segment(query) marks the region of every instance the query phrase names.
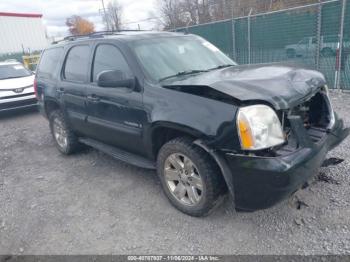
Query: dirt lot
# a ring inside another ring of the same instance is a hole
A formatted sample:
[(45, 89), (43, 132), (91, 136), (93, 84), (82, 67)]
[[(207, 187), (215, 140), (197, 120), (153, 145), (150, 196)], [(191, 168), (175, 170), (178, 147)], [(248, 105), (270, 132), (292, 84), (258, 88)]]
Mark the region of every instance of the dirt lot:
[[(228, 200), (210, 216), (205, 218), (193, 218), (180, 213), (170, 205), (163, 194), (155, 173), (127, 165), (92, 149), (69, 157), (63, 156), (56, 150), (45, 119), (35, 112), (2, 116), (0, 123), (0, 254), (159, 254), (309, 254), (350, 253), (350, 138), (327, 156), (344, 159), (344, 162), (321, 168), (319, 178), (312, 183), (310, 187), (299, 191), (294, 198), (281, 203), (271, 209), (250, 213), (236, 213)], [(350, 95), (332, 93), (334, 105), (341, 116), (345, 118), (347, 125), (350, 125)]]

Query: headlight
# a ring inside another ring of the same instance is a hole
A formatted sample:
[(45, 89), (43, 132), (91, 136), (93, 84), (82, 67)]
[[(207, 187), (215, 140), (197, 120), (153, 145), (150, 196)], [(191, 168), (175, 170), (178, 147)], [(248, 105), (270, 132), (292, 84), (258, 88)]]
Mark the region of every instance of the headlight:
[(238, 113), (237, 122), (237, 127), (242, 149), (247, 150), (260, 150), (279, 145), (285, 142), (281, 124), (274, 110), (268, 106), (264, 105), (254, 105), (240, 108)]

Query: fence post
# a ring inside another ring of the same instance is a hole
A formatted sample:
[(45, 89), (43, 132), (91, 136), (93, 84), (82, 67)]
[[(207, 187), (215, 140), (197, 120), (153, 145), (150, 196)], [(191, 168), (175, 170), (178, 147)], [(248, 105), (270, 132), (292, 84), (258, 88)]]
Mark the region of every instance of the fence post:
[(233, 60), (237, 61), (236, 45), (236, 39), (235, 24), (235, 19), (232, 19), (232, 56)]
[(323, 6), (321, 2), (320, 1), (318, 8), (317, 25), (317, 40), (316, 55), (315, 59), (316, 69), (319, 70), (320, 68), (320, 58), (321, 44), (322, 38), (321, 40), (322, 24), (322, 6)]
[(251, 18), (252, 10), (251, 8), (248, 16), (248, 31), (247, 29), (248, 33), (248, 64), (251, 64)]
[(336, 66), (335, 85), (334, 89), (338, 89), (340, 90), (341, 69), (342, 61), (343, 49), (344, 29), (344, 25), (346, 6), (346, 1), (348, 0), (342, 0), (342, 9), (340, 25), (340, 33), (337, 52)]

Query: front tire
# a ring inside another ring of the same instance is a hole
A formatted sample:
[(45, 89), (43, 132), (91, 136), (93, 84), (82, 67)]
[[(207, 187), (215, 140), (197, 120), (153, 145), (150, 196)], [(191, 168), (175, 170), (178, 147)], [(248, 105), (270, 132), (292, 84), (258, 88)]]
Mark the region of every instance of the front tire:
[(50, 114), (49, 119), (51, 133), (54, 139), (56, 146), (60, 152), (66, 155), (72, 154), (73, 153), (77, 151), (80, 147), (77, 136), (74, 133), (69, 126), (61, 110), (55, 110)]
[(207, 215), (218, 203), (221, 195), (225, 192), (226, 186), (219, 169), (217, 165), (211, 157), (203, 150), (193, 144), (191, 139), (185, 138), (177, 138), (167, 143), (160, 149), (157, 160), (157, 171), (161, 181), (163, 189), (171, 204), (179, 210), (188, 215), (198, 217)]

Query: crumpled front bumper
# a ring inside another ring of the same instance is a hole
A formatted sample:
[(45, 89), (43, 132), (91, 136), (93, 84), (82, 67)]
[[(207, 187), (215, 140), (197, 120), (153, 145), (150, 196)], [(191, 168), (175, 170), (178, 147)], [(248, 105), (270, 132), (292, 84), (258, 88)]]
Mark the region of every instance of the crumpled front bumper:
[[(290, 154), (278, 157), (266, 157), (239, 155), (232, 153), (221, 153), (222, 166), (227, 166), (224, 176), (230, 190), (234, 195), (235, 205), (238, 210), (243, 210), (252, 211), (267, 208), (287, 197), (297, 190), (314, 175), (317, 170), (322, 164), (328, 151), (332, 149), (344, 140), (349, 134), (349, 128), (344, 128), (343, 121), (336, 117), (336, 121), (331, 131), (324, 135), (322, 139), (316, 143), (311, 142), (308, 137), (304, 137), (303, 131), (298, 130), (300, 139), (303, 139), (301, 145), (297, 150)], [(297, 124), (294, 128), (298, 128)]]

